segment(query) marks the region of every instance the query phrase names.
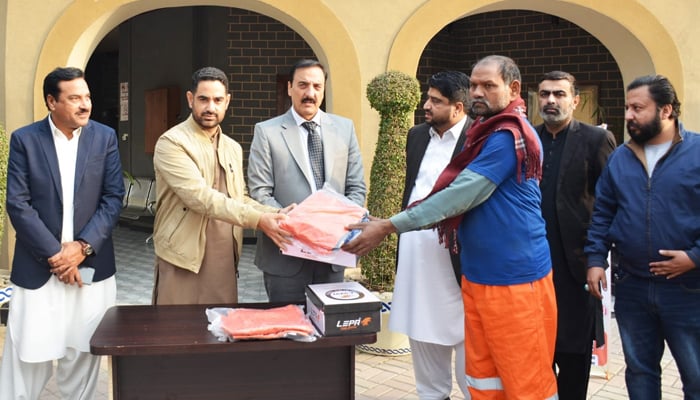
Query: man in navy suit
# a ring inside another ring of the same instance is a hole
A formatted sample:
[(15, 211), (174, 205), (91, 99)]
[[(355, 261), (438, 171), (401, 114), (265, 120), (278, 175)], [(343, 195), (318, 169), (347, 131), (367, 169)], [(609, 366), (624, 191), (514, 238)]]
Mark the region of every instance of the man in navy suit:
[(100, 360), (89, 353), (89, 340), (105, 311), (116, 302), (115, 261), (111, 233), (118, 221), (124, 190), (116, 136), (114, 130), (89, 119), (92, 106), (89, 89), (80, 68), (57, 68), (45, 77), (43, 89), (45, 102), (49, 111), (47, 118), (17, 130), (11, 135), (7, 185), (7, 212), (16, 232), (16, 242), (11, 277), (14, 286), (0, 371), (0, 399), (37, 399), (53, 372), (53, 362), (57, 361), (56, 379), (61, 396), (70, 399), (93, 399), (98, 377)]

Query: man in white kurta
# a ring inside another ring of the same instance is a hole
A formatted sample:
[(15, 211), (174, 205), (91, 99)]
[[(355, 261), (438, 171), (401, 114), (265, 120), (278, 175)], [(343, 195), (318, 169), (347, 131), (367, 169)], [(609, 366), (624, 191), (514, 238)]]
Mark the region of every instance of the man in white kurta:
[[(454, 356), (455, 379), (465, 397), (469, 398), (465, 377), (464, 328), (464, 312), (460, 287), (455, 275), (449, 250), (439, 243), (436, 230), (429, 229), (401, 234), (398, 253), (398, 264), (389, 325), (390, 329), (407, 335), (411, 347), (417, 392), (421, 400), (447, 400), (452, 390), (452, 360)], [(415, 126), (409, 131), (407, 143), (407, 177), (404, 200), (404, 206), (422, 199), (428, 195), (438, 177), (450, 160), (461, 148), (464, 133), (471, 121), (464, 112), (468, 91), (468, 78), (465, 74), (453, 71), (434, 74), (428, 82), (429, 88), (424, 106), (426, 123)]]
[[(4, 350), (0, 366), (0, 399), (38, 399), (56, 364), (56, 380), (61, 397), (70, 400), (93, 399), (98, 378), (100, 358), (89, 353), (89, 342), (106, 309), (114, 304), (116, 299), (115, 264), (111, 233), (118, 220), (124, 190), (115, 131), (89, 119), (91, 104), (90, 94), (82, 72), (76, 68), (58, 68), (45, 77), (44, 88), (45, 98), (50, 114), (46, 119), (19, 129), (12, 134), (8, 167), (7, 210), (17, 235), (11, 278), (14, 288), (9, 312)], [(92, 281), (79, 271), (87, 266), (94, 270)]]

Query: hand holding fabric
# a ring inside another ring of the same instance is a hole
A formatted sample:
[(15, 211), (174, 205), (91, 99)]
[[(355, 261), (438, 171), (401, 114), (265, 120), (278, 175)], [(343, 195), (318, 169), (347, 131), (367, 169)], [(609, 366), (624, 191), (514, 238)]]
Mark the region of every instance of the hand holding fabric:
[(281, 214), (289, 214), (297, 205), (296, 203), (292, 203), (286, 207), (282, 208), (278, 211)]
[(345, 229), (347, 225), (361, 221), (367, 216), (367, 210), (359, 206), (331, 189), (324, 188), (312, 194), (299, 204), (289, 215), (289, 219), (282, 221), (281, 226), (291, 233), (295, 239), (304, 245), (306, 249), (317, 255), (330, 255), (353, 235)]
[(287, 214), (279, 213), (263, 213), (258, 223), (257, 228), (267, 235), (280, 249), (285, 249), (287, 245), (291, 244), (291, 234), (280, 227), (279, 222), (288, 218)]
[(341, 249), (347, 252), (362, 256), (367, 254), (376, 247), (390, 234), (396, 232), (395, 226), (387, 219), (379, 219), (375, 217), (370, 217), (370, 221), (352, 224), (345, 228), (349, 230), (357, 229), (362, 231), (362, 233), (349, 242), (342, 246)]

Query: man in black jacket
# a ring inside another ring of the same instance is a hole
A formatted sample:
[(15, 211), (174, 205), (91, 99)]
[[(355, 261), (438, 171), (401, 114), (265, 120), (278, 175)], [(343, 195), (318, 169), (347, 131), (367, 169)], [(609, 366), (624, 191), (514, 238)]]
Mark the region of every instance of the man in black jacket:
[(557, 376), (560, 400), (586, 399), (591, 362), (592, 344), (594, 338), (600, 346), (603, 339), (602, 307), (600, 300), (593, 297), (585, 289), (587, 265), (583, 251), (589, 222), (593, 207), (596, 183), (609, 155), (616, 148), (613, 134), (601, 128), (586, 124), (573, 119), (573, 113), (580, 100), (575, 80), (571, 74), (560, 71), (552, 71), (543, 76), (538, 87), (539, 112), (545, 123), (536, 127), (543, 145), (543, 174), (540, 186), (542, 194), (542, 213), (545, 220), (552, 261), (554, 284), (557, 298), (558, 316), (557, 335), (553, 368)]

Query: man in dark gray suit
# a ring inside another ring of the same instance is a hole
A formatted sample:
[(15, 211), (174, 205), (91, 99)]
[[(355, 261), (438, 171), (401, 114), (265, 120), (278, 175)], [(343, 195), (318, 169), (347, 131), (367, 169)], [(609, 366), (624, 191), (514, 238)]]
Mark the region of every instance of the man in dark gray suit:
[(545, 123), (536, 127), (542, 143), (544, 155), (543, 174), (540, 186), (542, 194), (542, 213), (545, 220), (551, 256), (558, 311), (558, 325), (553, 369), (557, 375), (560, 400), (576, 399), (585, 400), (590, 372), (593, 338), (601, 346), (603, 339), (602, 303), (585, 290), (587, 266), (583, 248), (593, 207), (596, 184), (610, 153), (615, 149), (615, 139), (609, 131), (573, 119), (573, 113), (580, 100), (575, 80), (571, 74), (560, 71), (553, 71), (543, 75), (538, 88), (539, 112)]
[[(306, 197), (326, 185), (359, 205), (364, 206), (366, 191), (362, 161), (353, 123), (350, 119), (323, 112), (319, 108), (323, 100), (327, 75), (322, 64), (315, 60), (301, 60), (292, 67), (288, 84), (288, 93), (292, 101), (292, 106), (288, 112), (272, 119), (256, 124), (248, 164), (248, 181), (250, 196), (265, 205), (281, 208), (303, 201)], [(264, 234), (259, 232), (255, 259), (255, 263), (264, 273), (265, 288), (270, 302), (304, 302), (304, 286), (313, 283), (341, 282), (344, 277), (344, 267), (283, 255), (275, 244)], [(310, 154), (314, 153), (317, 145), (322, 164), (314, 171), (316, 163), (310, 161)], [(309, 142), (315, 135), (320, 135), (320, 143)]]
[(118, 221), (124, 193), (123, 178), (115, 130), (89, 119), (92, 105), (90, 92), (82, 71), (76, 68), (57, 68), (46, 76), (43, 89), (45, 103), (50, 113), (47, 118), (19, 129), (11, 135), (7, 183), (7, 213), (16, 232), (16, 242), (11, 277), (14, 287), (0, 372), (0, 399), (36, 399), (53, 373), (53, 362), (57, 362), (56, 382), (62, 398), (75, 399), (92, 399), (96, 388), (101, 358), (90, 354), (89, 341), (103, 314), (116, 300), (115, 259), (111, 233)]

